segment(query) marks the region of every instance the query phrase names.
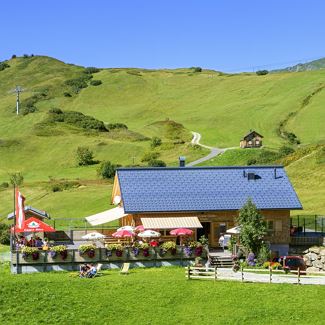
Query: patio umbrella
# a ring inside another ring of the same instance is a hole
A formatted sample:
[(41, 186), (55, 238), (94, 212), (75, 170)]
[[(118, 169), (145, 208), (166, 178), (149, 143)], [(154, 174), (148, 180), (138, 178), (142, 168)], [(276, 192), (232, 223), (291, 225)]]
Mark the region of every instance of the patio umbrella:
[(105, 238), (106, 236), (97, 232), (92, 232), (83, 236), (82, 237), (83, 239), (90, 240), (96, 240)]
[(178, 229), (171, 230), (170, 233), (171, 235), (182, 236), (189, 236), (193, 234), (193, 231), (189, 229), (185, 228), (176, 228)]
[(117, 229), (117, 231), (121, 231), (126, 230), (130, 232), (134, 232), (135, 228), (132, 226), (126, 225), (128, 226), (124, 226)]
[(234, 227), (230, 229), (227, 230), (226, 233), (233, 234), (240, 234), (241, 230), (241, 227), (239, 226), (235, 226), (237, 227)]
[(28, 232), (34, 232), (32, 233), (41, 232), (56, 232), (56, 230), (52, 227), (45, 223), (34, 217), (28, 218), (30, 219), (25, 220), (21, 228), (14, 227), (14, 231), (15, 233)]
[(129, 237), (129, 238), (134, 236), (135, 235), (131, 232), (127, 230), (122, 230), (118, 231), (112, 234), (113, 237), (118, 238), (122, 238)]
[(146, 230), (138, 234), (139, 237), (144, 238), (159, 237), (162, 235), (158, 232), (151, 230)]
[(143, 225), (138, 225), (140, 226), (135, 227), (135, 231), (139, 232), (143, 232), (145, 230)]

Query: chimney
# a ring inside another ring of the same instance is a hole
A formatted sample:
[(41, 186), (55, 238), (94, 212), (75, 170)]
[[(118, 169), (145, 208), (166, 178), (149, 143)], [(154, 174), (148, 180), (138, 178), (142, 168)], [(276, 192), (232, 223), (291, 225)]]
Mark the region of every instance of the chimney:
[(184, 156), (180, 156), (179, 159), (179, 167), (185, 167), (185, 162), (186, 158)]

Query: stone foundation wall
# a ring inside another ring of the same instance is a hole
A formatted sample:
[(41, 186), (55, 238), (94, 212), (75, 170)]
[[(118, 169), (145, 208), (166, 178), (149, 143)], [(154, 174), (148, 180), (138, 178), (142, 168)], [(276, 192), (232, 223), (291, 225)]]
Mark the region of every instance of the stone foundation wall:
[(320, 246), (322, 247), (312, 247), (303, 252), (305, 253), (303, 257), (307, 267), (307, 272), (311, 272), (312, 273), (314, 272), (325, 271), (325, 246)]

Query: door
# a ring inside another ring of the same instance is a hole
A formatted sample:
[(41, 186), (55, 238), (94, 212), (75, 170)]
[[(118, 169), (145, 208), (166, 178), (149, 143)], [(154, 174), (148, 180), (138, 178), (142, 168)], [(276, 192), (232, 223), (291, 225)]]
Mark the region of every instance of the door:
[(211, 223), (209, 222), (201, 222), (202, 226), (202, 228), (198, 228), (197, 231), (197, 240), (199, 240), (201, 236), (205, 235), (204, 236), (209, 239), (209, 245), (211, 245)]

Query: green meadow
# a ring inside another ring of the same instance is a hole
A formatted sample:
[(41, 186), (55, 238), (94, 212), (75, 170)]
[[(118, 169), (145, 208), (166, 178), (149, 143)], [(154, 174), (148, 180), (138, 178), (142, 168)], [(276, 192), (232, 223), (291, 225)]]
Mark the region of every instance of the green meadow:
[[(291, 145), (300, 154), (285, 162), (286, 168), (304, 206), (303, 214), (325, 214), (324, 194), (325, 190), (325, 162), (322, 158), (325, 133), (322, 123), (325, 119), (324, 100), (324, 70), (294, 73), (284, 72), (258, 76), (252, 73), (226, 74), (217, 71), (205, 70), (199, 73), (191, 69), (159, 70), (127, 69), (104, 69), (92, 74), (94, 80), (101, 80), (102, 84), (93, 87), (87, 80), (88, 87), (75, 91), (66, 81), (84, 76), (84, 68), (47, 57), (36, 57), (9, 59), (10, 67), (0, 72), (0, 184), (8, 182), (10, 173), (19, 171), (25, 176), (22, 191), (27, 199), (26, 203), (49, 212), (53, 218), (80, 218), (109, 208), (112, 182), (100, 180), (97, 175), (97, 165), (77, 167), (75, 153), (79, 146), (89, 147), (98, 161), (108, 160), (113, 163), (125, 166), (145, 166), (146, 162), (142, 161), (145, 154), (154, 153), (169, 166), (176, 166), (178, 157), (183, 154), (189, 162), (208, 154), (209, 150), (190, 145), (191, 131), (202, 133), (202, 144), (219, 147), (237, 147), (240, 139), (251, 129), (255, 129), (264, 135), (264, 150), (277, 150), (284, 145), (288, 145), (288, 141), (280, 136), (281, 131), (292, 132), (299, 138), (301, 145)], [(102, 132), (88, 130), (66, 123), (48, 123), (49, 112), (53, 108), (59, 108), (64, 111), (76, 111), (95, 118), (107, 125), (111, 123), (124, 123), (129, 129), (119, 129)], [(238, 150), (229, 151), (205, 163), (205, 165), (246, 165), (249, 159), (253, 159), (260, 154), (259, 150)], [(16, 85), (22, 86), (25, 90), (21, 95), (22, 107), (32, 98), (37, 97), (35, 113), (15, 115), (15, 95), (10, 92)], [(0, 221), (12, 210), (12, 188), (0, 187)], [(61, 192), (53, 192), (51, 185), (56, 182), (70, 182), (75, 184)], [(152, 149), (150, 143), (153, 136), (162, 138), (162, 145)], [(310, 152), (299, 148), (314, 148)]]
[(117, 271), (104, 271), (102, 276), (92, 279), (81, 279), (74, 273), (57, 272), (14, 275), (10, 275), (8, 267), (2, 267), (0, 274), (0, 324), (15, 324), (24, 323), (28, 318), (28, 324), (151, 324), (279, 324), (279, 322), (287, 324), (323, 324), (325, 316), (323, 305), (325, 286), (307, 286), (247, 283), (203, 280), (185, 280), (184, 268), (177, 267), (161, 268), (131, 269), (129, 275), (123, 276)]

